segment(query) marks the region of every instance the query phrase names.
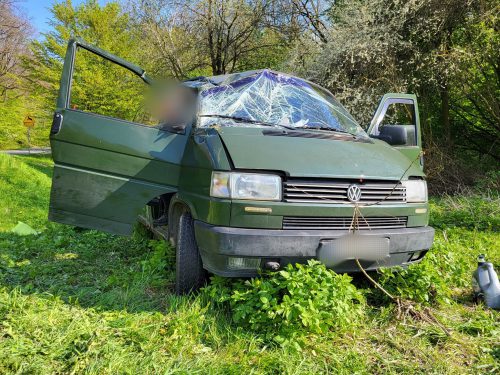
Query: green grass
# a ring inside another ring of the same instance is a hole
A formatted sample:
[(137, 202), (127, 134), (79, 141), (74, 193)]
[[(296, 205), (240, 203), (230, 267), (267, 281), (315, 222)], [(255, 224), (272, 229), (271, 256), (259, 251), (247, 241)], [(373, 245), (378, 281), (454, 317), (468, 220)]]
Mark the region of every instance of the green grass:
[[(172, 272), (172, 250), (160, 242), (137, 235), (130, 239), (91, 231), (79, 231), (67, 226), (50, 223), (46, 221), (52, 161), (46, 157), (12, 157), (0, 154), (0, 373), (172, 373), (199, 374), (281, 373), (294, 374), (341, 373), (395, 373), (420, 374), (493, 373), (499, 371), (500, 353), (498, 342), (500, 331), (498, 313), (472, 302), (470, 280), (477, 254), (485, 252), (498, 265), (500, 261), (498, 225), (498, 199), (464, 198), (457, 199), (448, 198), (433, 201), (433, 225), (438, 228), (435, 245), (424, 262), (408, 271), (410, 277), (421, 274), (431, 280), (439, 298), (415, 306), (428, 306), (434, 314), (452, 333), (448, 336), (434, 324), (408, 317), (398, 319), (393, 305), (361, 279), (356, 277), (355, 284), (367, 299), (362, 322), (350, 330), (338, 332), (331, 329), (321, 334), (306, 334), (301, 349), (270, 344), (257, 332), (253, 332), (233, 322), (230, 311), (211, 300), (207, 293), (179, 298), (171, 294)], [(20, 236), (10, 231), (19, 221), (25, 222), (41, 233), (37, 235)], [(410, 287), (400, 282), (388, 285), (407, 293)]]
[(42, 110), (34, 97), (27, 97), (16, 90), (9, 90), (2, 94), (0, 101), (0, 150), (26, 148), (28, 148), (27, 129), (23, 124), (24, 118), (29, 114), (34, 117), (36, 122), (34, 127), (30, 129), (31, 147), (43, 147), (49, 145), (49, 134), (52, 121), (53, 111)]

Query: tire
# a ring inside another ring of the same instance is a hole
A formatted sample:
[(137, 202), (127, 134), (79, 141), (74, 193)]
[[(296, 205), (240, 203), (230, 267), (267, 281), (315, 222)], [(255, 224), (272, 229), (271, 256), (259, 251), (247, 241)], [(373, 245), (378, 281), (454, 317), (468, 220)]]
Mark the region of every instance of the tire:
[(190, 213), (186, 211), (181, 214), (179, 219), (177, 236), (176, 251), (176, 276), (175, 291), (177, 295), (184, 295), (197, 290), (204, 285), (207, 279), (207, 272), (203, 267), (202, 260), (196, 242), (194, 230), (194, 225), (192, 217)]

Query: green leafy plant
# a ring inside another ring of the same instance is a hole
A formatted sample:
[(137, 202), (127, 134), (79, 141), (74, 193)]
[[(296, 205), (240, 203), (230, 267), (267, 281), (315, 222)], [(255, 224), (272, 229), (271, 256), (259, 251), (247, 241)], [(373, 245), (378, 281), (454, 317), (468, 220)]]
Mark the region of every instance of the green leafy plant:
[(447, 282), (448, 281), (439, 268), (433, 261), (435, 254), (431, 253), (419, 264), (411, 265), (407, 268), (396, 267), (392, 268), (383, 268), (379, 270), (380, 277), (378, 281), (383, 288), (393, 295), (416, 302), (426, 304), (432, 304), (438, 302), (449, 302), (450, 289)]
[(204, 289), (204, 292), (218, 303), (228, 305), (234, 322), (261, 335), (266, 339), (285, 345), (292, 343), (297, 344), (296, 339), (306, 332), (323, 333), (333, 330), (342, 330), (355, 324), (364, 311), (364, 298), (362, 294), (351, 282), (351, 276), (337, 274), (315, 260), (310, 260), (307, 265), (289, 265), (282, 271), (270, 274), (265, 277), (233, 282), (217, 277), (213, 278), (211, 285)]
[(150, 255), (145, 260), (141, 261), (142, 271), (142, 275), (147, 274), (151, 279), (151, 285), (157, 287), (165, 286), (166, 281), (173, 282), (173, 275), (170, 271), (174, 270), (175, 264), (175, 253), (169, 244), (163, 240), (150, 240), (148, 244), (151, 250)]
[[(462, 286), (455, 276), (458, 272), (461, 275), (465, 272), (463, 264), (459, 263), (452, 252), (446, 251), (441, 246), (442, 253), (438, 253), (439, 249), (433, 250), (427, 254), (423, 261), (417, 264), (411, 265), (407, 268), (398, 267), (390, 268), (383, 268), (378, 270), (380, 277), (378, 282), (390, 293), (401, 298), (410, 300), (428, 305), (440, 302), (449, 303), (450, 299), (452, 286)], [(438, 248), (441, 243), (440, 239), (436, 240)]]

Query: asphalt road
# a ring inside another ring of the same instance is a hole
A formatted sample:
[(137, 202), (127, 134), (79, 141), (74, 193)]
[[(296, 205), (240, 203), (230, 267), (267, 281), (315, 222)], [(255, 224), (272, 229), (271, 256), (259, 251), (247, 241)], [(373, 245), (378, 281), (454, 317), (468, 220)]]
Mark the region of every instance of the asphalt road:
[(8, 150), (0, 150), (0, 152), (9, 154), (14, 155), (22, 155), (43, 154), (48, 154), (52, 151), (51, 150), (48, 146), (47, 148), (36, 148), (28, 149)]

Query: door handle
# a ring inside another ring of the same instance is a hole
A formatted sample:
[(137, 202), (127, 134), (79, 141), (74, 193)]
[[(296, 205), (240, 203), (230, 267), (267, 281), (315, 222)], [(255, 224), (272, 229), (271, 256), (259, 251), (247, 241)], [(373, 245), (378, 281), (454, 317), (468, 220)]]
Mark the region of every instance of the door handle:
[(61, 125), (62, 127), (63, 116), (61, 113), (55, 111), (52, 123), (51, 128), (50, 134), (52, 135), (56, 134), (60, 131)]

